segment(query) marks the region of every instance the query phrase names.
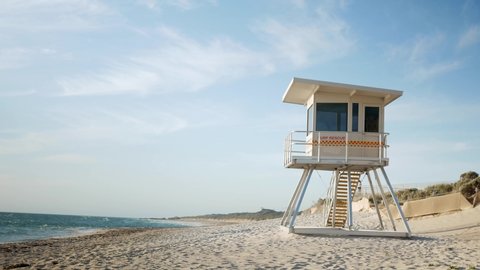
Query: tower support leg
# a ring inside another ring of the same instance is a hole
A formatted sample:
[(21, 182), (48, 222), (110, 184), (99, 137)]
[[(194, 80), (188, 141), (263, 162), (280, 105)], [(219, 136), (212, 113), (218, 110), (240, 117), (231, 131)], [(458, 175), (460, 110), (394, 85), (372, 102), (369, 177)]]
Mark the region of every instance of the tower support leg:
[(386, 182), (392, 197), (394, 201), (398, 211), (401, 217), (406, 230), (407, 231), (409, 236), (411, 235), (411, 231), (405, 217), (402, 209), (399, 203), (395, 193), (391, 185), (387, 175), (383, 167), (380, 167), (381, 170)]
[(380, 179), (376, 170), (377, 169), (373, 169), (374, 175), (377, 183), (379, 187), (380, 192), (382, 199), (383, 202), (390, 220), (392, 224), (393, 230), (396, 231), (396, 228), (394, 220), (392, 215), (387, 201), (385, 195), (383, 188), (381, 184)]
[(347, 172), (348, 179), (347, 182), (347, 205), (348, 223), (348, 229), (352, 229), (353, 224), (352, 205), (352, 192), (351, 187), (352, 189), (351, 182), (351, 173), (349, 169)]
[(307, 174), (305, 179), (304, 182), (303, 186), (301, 190), (300, 195), (296, 203), (296, 204), (292, 217), (290, 221), (289, 228), (292, 229), (294, 228), (296, 218), (300, 209), (301, 204), (306, 190), (310, 179), (314, 169), (312, 168), (308, 168)]
[[(336, 219), (336, 215), (337, 197), (338, 184), (339, 182), (340, 174), (338, 170), (336, 170), (335, 173), (335, 178), (333, 198), (333, 204), (332, 221), (332, 225), (333, 229), (335, 227)], [(326, 225), (328, 222), (328, 215), (327, 218)]]
[(304, 170), (297, 186), (288, 206), (283, 216), (281, 223), (282, 226), (288, 226), (286, 225), (290, 223), (290, 220), (294, 210), (294, 205), (296, 204), (300, 191), (302, 188), (304, 184), (304, 182), (308, 173), (308, 169), (304, 169)]
[(383, 223), (380, 212), (376, 199), (376, 196), (373, 185), (369, 172), (368, 170), (366, 173), (369, 184), (371, 188), (371, 191), (374, 204), (377, 214), (377, 215), (379, 219), (380, 226), (383, 231), (384, 228)]

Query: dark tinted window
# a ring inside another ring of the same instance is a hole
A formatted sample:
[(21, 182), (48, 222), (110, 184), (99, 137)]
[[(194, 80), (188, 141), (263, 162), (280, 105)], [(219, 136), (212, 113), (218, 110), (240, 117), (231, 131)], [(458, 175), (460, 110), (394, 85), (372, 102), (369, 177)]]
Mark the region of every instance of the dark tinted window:
[(364, 131), (367, 132), (379, 132), (379, 107), (370, 107), (366, 106), (365, 109), (365, 127)]
[(353, 103), (352, 106), (352, 131), (354, 132), (358, 132), (358, 120), (359, 108), (359, 104), (357, 103)]
[(316, 108), (316, 131), (347, 131), (347, 121), (348, 103), (317, 103)]

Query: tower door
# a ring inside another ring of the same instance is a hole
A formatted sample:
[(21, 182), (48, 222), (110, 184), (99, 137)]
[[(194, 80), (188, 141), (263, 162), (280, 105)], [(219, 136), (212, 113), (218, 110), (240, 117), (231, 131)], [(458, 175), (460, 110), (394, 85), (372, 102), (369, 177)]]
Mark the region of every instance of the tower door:
[(378, 133), (380, 128), (380, 107), (376, 106), (365, 106), (364, 109), (364, 132), (373, 132)]

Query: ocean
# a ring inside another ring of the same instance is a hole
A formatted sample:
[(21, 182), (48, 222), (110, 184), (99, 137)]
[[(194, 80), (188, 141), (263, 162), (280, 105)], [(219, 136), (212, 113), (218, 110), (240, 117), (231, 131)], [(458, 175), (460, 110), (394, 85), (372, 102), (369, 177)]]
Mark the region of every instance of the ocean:
[(125, 228), (172, 228), (198, 226), (198, 224), (178, 221), (163, 220), (142, 218), (130, 218), (108, 217), (65, 215), (43, 214), (16, 213), (0, 212), (0, 243), (17, 242), (58, 237), (65, 237), (74, 236), (91, 233), (102, 229)]

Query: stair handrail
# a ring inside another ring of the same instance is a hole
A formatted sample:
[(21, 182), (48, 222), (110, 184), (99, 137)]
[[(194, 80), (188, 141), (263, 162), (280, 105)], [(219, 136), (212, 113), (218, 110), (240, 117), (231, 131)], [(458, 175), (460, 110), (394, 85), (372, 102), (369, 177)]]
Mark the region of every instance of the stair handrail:
[(326, 226), (328, 222), (328, 216), (329, 218), (331, 208), (333, 204), (333, 192), (336, 178), (335, 173), (335, 171), (334, 171), (331, 178), (329, 188), (328, 186), (327, 194), (325, 200), (323, 211), (323, 218), (325, 225)]

